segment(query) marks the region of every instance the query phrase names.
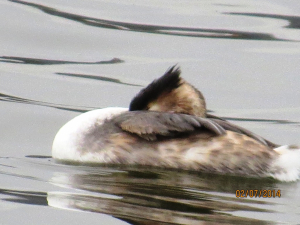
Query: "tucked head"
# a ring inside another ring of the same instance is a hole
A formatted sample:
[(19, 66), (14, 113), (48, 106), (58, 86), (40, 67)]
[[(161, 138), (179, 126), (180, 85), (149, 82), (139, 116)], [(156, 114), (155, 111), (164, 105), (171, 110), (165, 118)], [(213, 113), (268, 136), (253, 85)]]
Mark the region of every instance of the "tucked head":
[(145, 88), (140, 91), (133, 99), (130, 104), (129, 110), (132, 111), (142, 110), (146, 110), (166, 112), (170, 112), (194, 115), (202, 117), (206, 117), (206, 107), (205, 100), (201, 92), (180, 77), (180, 68), (173, 66), (161, 77), (155, 80), (151, 83)]

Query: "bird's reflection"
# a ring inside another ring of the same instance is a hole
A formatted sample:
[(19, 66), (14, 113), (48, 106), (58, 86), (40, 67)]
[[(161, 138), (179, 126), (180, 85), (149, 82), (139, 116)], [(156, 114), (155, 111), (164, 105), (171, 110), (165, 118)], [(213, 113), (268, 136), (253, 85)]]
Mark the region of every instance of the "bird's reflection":
[[(108, 214), (133, 224), (200, 224), (212, 224), (209, 222), (224, 222), (232, 224), (238, 224), (246, 222), (260, 224), (267, 224), (267, 222), (248, 218), (233, 216), (231, 212), (242, 211), (269, 212), (263, 208), (266, 203), (261, 199), (247, 199), (247, 204), (243, 204), (244, 199), (236, 198), (235, 193), (237, 189), (270, 189), (276, 185), (275, 181), (267, 179), (263, 180), (235, 177), (231, 177), (206, 174), (194, 174), (175, 171), (144, 170), (140, 168), (132, 168), (129, 170), (115, 171), (94, 167), (86, 167), (85, 170), (69, 173), (56, 173), (51, 182), (56, 185), (67, 187), (83, 191), (83, 193), (77, 192), (48, 192), (48, 204), (54, 207), (96, 212)], [(255, 207), (250, 205), (255, 203)]]

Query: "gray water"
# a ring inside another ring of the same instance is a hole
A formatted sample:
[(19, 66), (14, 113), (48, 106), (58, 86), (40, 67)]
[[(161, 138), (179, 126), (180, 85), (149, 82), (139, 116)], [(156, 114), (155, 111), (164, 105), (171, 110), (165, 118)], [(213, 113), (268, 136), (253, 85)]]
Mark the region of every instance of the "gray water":
[[(0, 225), (29, 224), (179, 224), (300, 224), (300, 191), (299, 182), (283, 183), (268, 179), (253, 179), (151, 169), (95, 167), (58, 164), (51, 159), (51, 147), (54, 136), (60, 127), (72, 118), (87, 110), (112, 106), (127, 107), (132, 97), (143, 87), (162, 74), (172, 65), (178, 64), (183, 71), (182, 76), (202, 91), (213, 114), (224, 117), (237, 124), (247, 128), (278, 144), (300, 144), (300, 80), (299, 76), (300, 68), (300, 5), (298, 0), (284, 0), (248, 1), (239, 0), (185, 1), (98, 1), (94, 0), (74, 1), (41, 0), (28, 2), (15, 0), (8, 1), (2, 0), (0, 4), (0, 154)], [(280, 190), (281, 198), (236, 198), (236, 189)]]

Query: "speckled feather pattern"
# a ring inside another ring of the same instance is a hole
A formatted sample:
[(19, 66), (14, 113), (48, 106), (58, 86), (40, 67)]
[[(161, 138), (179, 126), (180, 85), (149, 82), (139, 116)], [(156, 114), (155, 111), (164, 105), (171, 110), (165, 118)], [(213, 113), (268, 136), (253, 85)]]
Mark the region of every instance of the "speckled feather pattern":
[(52, 153), (53, 158), (62, 161), (85, 163), (112, 164), (131, 166), (142, 166), (225, 174), (262, 177), (271, 177), (284, 181), (294, 181), (299, 179), (300, 169), (300, 147), (279, 146), (241, 127), (235, 125), (225, 120), (206, 113), (206, 105), (204, 97), (198, 90), (181, 78), (179, 68), (172, 67), (160, 78), (154, 81), (135, 96), (130, 105), (130, 110), (123, 108), (108, 108), (91, 111), (83, 114), (70, 121), (59, 130), (53, 142)]
[[(88, 158), (90, 153), (93, 152), (93, 158), (89, 159), (90, 163), (94, 161), (98, 163), (150, 166), (155, 166), (163, 168), (167, 168), (189, 170), (227, 174), (235, 174), (259, 176), (264, 175), (271, 161), (278, 154), (271, 150), (266, 146), (244, 135), (229, 131), (224, 135), (217, 135), (209, 131), (210, 130), (188, 133), (184, 134), (175, 138), (162, 137), (155, 141), (148, 141), (134, 134), (124, 132), (116, 125), (111, 124), (113, 121), (107, 121), (102, 125), (93, 127), (86, 133), (85, 142), (81, 142), (81, 146), (79, 145), (77, 151), (81, 152), (81, 159)], [(102, 138), (97, 140), (97, 136)]]

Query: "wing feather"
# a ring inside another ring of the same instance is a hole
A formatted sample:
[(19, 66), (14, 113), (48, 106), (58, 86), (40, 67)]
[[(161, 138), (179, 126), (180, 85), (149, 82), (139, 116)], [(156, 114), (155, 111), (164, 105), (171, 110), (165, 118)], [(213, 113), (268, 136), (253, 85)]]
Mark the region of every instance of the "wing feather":
[(248, 130), (237, 125), (233, 124), (228, 121), (213, 115), (208, 114), (207, 116), (208, 118), (216, 123), (226, 130), (227, 130), (242, 134), (247, 135), (247, 136), (252, 138), (265, 145), (273, 148), (279, 146), (269, 141), (254, 133)]
[(133, 111), (124, 113), (118, 116), (114, 119), (117, 126), (118, 126), (123, 130), (137, 135), (147, 140), (153, 141), (157, 139), (157, 135), (164, 136), (173, 136), (180, 133), (194, 132), (195, 131), (201, 132), (201, 130), (209, 131), (216, 135), (216, 136), (225, 134), (225, 129), (217, 123), (212, 120), (206, 118), (202, 118), (190, 115), (163, 112), (145, 111)]

